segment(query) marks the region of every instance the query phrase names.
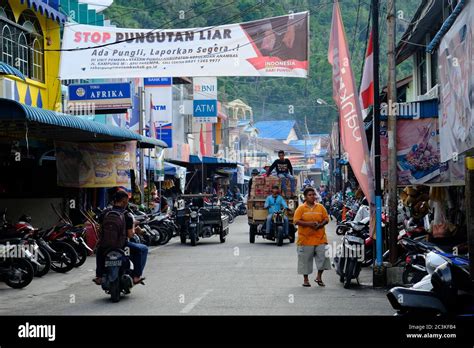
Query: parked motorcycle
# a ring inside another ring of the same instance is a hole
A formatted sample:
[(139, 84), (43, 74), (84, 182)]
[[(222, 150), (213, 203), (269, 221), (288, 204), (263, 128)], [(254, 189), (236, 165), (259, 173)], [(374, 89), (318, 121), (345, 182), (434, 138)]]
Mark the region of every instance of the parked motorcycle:
[[(9, 287), (17, 289), (23, 288), (30, 284), (33, 279), (35, 271), (34, 270), (31, 257), (27, 258), (18, 256), (18, 251), (26, 250), (21, 248), (21, 246), (24, 242), (19, 239), (8, 239), (0, 241), (0, 281), (5, 282)], [(15, 254), (15, 258), (11, 256)]]

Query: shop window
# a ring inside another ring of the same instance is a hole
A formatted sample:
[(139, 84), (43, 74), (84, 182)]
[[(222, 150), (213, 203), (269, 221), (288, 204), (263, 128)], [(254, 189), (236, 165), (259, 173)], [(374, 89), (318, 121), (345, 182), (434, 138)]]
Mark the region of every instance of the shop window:
[(39, 81), (43, 81), (44, 79), (44, 59), (43, 46), (41, 42), (36, 38), (35, 38), (31, 49), (32, 63), (31, 78)]
[(19, 34), (18, 41), (18, 51), (15, 63), (15, 65), (24, 75), (29, 76), (29, 48), (27, 39), (25, 34), (23, 32)]
[[(26, 48), (22, 47), (21, 54), (27, 53), (26, 54), (28, 64), (21, 66), (26, 69), (24, 73), (32, 79), (42, 82), (44, 81), (44, 39), (41, 27), (35, 14), (29, 10), (25, 10), (20, 17), (18, 23), (21, 27), (21, 32), (20, 36), (23, 35), (26, 40)], [(24, 59), (24, 57), (20, 57), (19, 53), (19, 59)]]
[(2, 29), (2, 53), (1, 58), (3, 62), (8, 64), (12, 66), (14, 65), (14, 42), (12, 39), (12, 32), (10, 28), (7, 24), (5, 24)]

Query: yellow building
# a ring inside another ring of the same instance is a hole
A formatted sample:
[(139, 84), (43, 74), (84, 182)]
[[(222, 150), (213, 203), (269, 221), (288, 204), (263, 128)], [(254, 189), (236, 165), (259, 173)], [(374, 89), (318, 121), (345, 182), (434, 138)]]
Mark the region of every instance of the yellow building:
[[(66, 20), (66, 16), (59, 11), (59, 0), (0, 0), (0, 64), (5, 68), (0, 71), (0, 98), (12, 99), (27, 105), (52, 110), (60, 110), (61, 96), (61, 86), (59, 78), (60, 44), (60, 28)], [(21, 74), (7, 74), (12, 71), (10, 68), (18, 69)], [(24, 81), (21, 76), (25, 77)]]

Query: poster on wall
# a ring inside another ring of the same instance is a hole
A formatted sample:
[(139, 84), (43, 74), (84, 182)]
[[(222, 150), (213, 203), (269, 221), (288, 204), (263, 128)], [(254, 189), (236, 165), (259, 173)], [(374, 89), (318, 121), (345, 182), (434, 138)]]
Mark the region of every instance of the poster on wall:
[(81, 143), (55, 142), (55, 146), (57, 173), (57, 185), (63, 187), (86, 188), (98, 188), (122, 186), (130, 189), (130, 171), (136, 169), (136, 142), (96, 143)]
[(145, 96), (145, 103), (147, 122), (147, 136), (162, 140), (171, 148), (172, 146), (172, 78), (168, 77), (161, 78), (144, 78)]
[[(458, 185), (463, 184), (464, 176), (462, 161), (455, 162), (451, 161), (442, 163), (440, 159), (440, 143), (438, 127), (438, 118), (423, 118), (419, 119), (399, 119), (397, 122), (397, 153), (398, 185), (438, 184), (449, 185)], [(380, 143), (381, 149), (381, 167), (384, 177), (387, 177), (388, 169), (388, 139), (386, 122), (382, 122)]]
[(205, 76), (269, 76), (306, 78), (308, 74), (308, 60), (309, 12), (301, 12), (288, 15), (263, 19), (249, 22), (201, 28), (173, 29), (160, 30), (156, 29), (128, 29), (67, 23), (64, 27), (61, 56), (60, 79), (95, 79), (123, 77), (145, 77), (154, 76), (158, 77)]
[(474, 30), (474, 1), (469, 1), (450, 29), (445, 35), (441, 41), (438, 52), (441, 104), (441, 116), (439, 120), (440, 136), (441, 162), (445, 162), (456, 157), (460, 154), (474, 147)]

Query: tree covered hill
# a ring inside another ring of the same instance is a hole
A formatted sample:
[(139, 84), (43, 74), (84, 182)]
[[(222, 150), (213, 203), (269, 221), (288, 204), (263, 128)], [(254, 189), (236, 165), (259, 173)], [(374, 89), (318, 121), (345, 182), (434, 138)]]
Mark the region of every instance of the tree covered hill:
[[(320, 98), (333, 105), (331, 67), (327, 60), (328, 45), (332, 14), (332, 0), (115, 0), (113, 5), (106, 12), (106, 16), (119, 27), (155, 29), (200, 27), (242, 22), (287, 14), (291, 12), (310, 11), (310, 75), (309, 79), (250, 77), (231, 77), (219, 78), (220, 99), (230, 101), (238, 97), (253, 107), (256, 120), (277, 119), (296, 119), (302, 132), (305, 116), (310, 133), (329, 132), (331, 123), (336, 117), (336, 112), (330, 107), (318, 105), (315, 101)], [(370, 14), (370, 0), (340, 0), (340, 4), (350, 50), (355, 78), (359, 83), (366, 47), (368, 22)], [(420, 3), (420, 0), (404, 0), (397, 2), (397, 38), (401, 36)], [(380, 7), (380, 36), (381, 40), (380, 53), (381, 64), (380, 69), (382, 87), (386, 82), (387, 71), (386, 66), (386, 0), (382, 0)], [(411, 74), (412, 68), (409, 61), (398, 67), (397, 78), (401, 79)]]

